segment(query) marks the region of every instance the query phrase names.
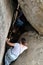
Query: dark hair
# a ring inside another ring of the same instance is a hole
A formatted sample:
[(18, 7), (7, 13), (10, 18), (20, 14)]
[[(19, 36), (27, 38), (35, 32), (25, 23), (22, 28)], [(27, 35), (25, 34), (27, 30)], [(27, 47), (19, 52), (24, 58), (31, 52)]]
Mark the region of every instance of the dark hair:
[(19, 41), (21, 41), (24, 46), (26, 42), (26, 39), (25, 38), (21, 38), (21, 40)]

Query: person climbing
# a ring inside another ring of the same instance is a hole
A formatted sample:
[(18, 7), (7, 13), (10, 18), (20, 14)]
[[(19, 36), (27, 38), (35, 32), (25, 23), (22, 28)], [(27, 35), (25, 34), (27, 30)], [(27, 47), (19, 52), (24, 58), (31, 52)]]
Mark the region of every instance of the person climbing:
[(8, 39), (6, 40), (7, 44), (11, 46), (10, 50), (9, 48), (5, 55), (5, 65), (10, 65), (12, 61), (15, 61), (19, 56), (21, 54), (26, 50), (28, 49), (27, 43), (25, 38), (21, 38), (20, 42), (18, 43), (14, 43), (14, 44), (10, 42), (10, 39)]

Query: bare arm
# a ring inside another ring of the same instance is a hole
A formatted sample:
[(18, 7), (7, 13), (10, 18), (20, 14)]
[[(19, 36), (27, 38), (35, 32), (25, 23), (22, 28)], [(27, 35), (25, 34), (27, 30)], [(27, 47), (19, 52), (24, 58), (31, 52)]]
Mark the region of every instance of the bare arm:
[(14, 44), (10, 42), (9, 43), (10, 39), (7, 39), (6, 41), (9, 46), (14, 46)]

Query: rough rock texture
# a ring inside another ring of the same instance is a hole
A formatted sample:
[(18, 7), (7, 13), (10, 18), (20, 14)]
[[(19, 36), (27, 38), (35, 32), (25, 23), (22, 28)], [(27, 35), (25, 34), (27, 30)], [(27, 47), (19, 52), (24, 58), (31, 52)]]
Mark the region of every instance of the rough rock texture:
[(27, 19), (31, 24), (39, 33), (39, 34), (43, 34), (43, 0), (18, 0), (19, 3), (21, 7), (23, 12)]
[(20, 38), (24, 37), (25, 38), (26, 38), (28, 45), (28, 50), (24, 52), (24, 53), (20, 55), (18, 59), (13, 63), (10, 65), (43, 65), (43, 37), (39, 35), (35, 32), (27, 32), (23, 34)]
[(10, 5), (10, 0), (9, 1), (7, 0), (0, 0), (0, 65), (1, 65), (2, 60), (4, 52), (5, 46), (5, 40), (9, 29), (12, 17), (12, 12), (14, 12), (10, 10), (12, 9)]

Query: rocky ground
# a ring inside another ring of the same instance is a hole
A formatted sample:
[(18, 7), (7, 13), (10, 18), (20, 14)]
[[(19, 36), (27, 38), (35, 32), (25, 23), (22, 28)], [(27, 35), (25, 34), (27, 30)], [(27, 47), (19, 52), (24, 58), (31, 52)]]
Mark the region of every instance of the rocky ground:
[(32, 31), (28, 32), (27, 32), (23, 34), (20, 38), (23, 37), (25, 37), (27, 41), (28, 45), (28, 50), (26, 51), (22, 54), (21, 54), (17, 60), (10, 65), (43, 65), (43, 36), (38, 35), (36, 32), (30, 32)]

